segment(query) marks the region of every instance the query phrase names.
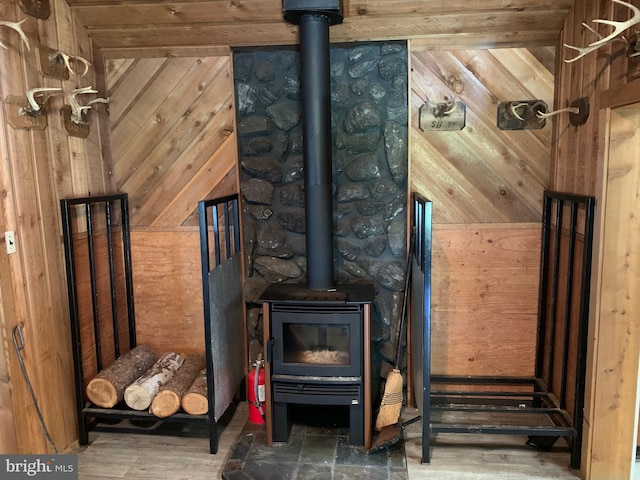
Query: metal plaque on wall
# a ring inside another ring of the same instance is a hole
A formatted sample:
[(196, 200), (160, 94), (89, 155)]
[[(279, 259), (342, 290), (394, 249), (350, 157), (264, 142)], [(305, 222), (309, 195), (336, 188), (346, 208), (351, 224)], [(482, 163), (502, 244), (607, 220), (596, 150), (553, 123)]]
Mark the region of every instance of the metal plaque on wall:
[(448, 104), (444, 102), (438, 103), (427, 102), (420, 107), (419, 112), (419, 128), (423, 131), (454, 131), (461, 130), (465, 127), (466, 121), (466, 107), (464, 103), (460, 102), (455, 102), (455, 104)]

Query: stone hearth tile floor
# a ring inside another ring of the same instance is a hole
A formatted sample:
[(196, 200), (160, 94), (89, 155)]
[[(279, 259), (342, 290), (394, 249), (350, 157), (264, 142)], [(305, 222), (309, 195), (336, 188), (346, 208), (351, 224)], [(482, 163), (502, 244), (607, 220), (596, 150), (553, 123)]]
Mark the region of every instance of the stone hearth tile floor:
[(314, 420), (301, 422), (294, 419), (289, 441), (285, 443), (275, 443), (270, 447), (266, 445), (266, 431), (264, 425), (257, 425), (247, 422), (236, 443), (224, 468), (222, 475), (223, 480), (408, 480), (403, 439), (384, 450), (368, 454), (361, 447), (348, 445), (348, 428), (337, 426), (318, 426)]

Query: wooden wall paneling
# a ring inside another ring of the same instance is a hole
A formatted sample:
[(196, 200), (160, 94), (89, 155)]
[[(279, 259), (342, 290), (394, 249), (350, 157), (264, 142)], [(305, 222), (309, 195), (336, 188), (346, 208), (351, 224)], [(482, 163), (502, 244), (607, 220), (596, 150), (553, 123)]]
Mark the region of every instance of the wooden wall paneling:
[(246, 4), (236, 5), (223, 1), (210, 2), (202, 1), (194, 1), (190, 2), (180, 1), (172, 3), (170, 7), (161, 3), (135, 4), (128, 2), (96, 2), (96, 5), (83, 5), (79, 2), (73, 0), (68, 3), (73, 6), (75, 13), (87, 23), (97, 27), (111, 25), (115, 20), (119, 25), (128, 26), (144, 24), (153, 25), (180, 25), (184, 23), (198, 23), (205, 22), (226, 23), (242, 21), (264, 23), (270, 20), (280, 19), (282, 15), (282, 5), (276, 2), (249, 0)]
[[(95, 299), (100, 322), (101, 330), (98, 334), (103, 350), (103, 369), (115, 360), (115, 347), (113, 343), (112, 313), (111, 296), (102, 295), (98, 292), (111, 292), (111, 287), (107, 259), (107, 238), (104, 232), (96, 231), (93, 244), (94, 252), (95, 280), (97, 295), (92, 294), (87, 236), (81, 233), (74, 237), (74, 248), (76, 264), (76, 282), (78, 298), (78, 312), (82, 351), (82, 360), (85, 377), (85, 385), (99, 372), (95, 355), (95, 339), (96, 335), (93, 319), (93, 300)], [(126, 310), (122, 310), (126, 293), (121, 286), (114, 293), (116, 297), (116, 308), (118, 312), (118, 327), (120, 332), (126, 332), (128, 327), (126, 314)], [(124, 273), (122, 267), (116, 264), (116, 285), (124, 286)], [(115, 259), (122, 255), (122, 243), (115, 238), (113, 245)], [(123, 342), (120, 346), (121, 352), (126, 352), (129, 345)], [(96, 213), (96, 228), (101, 221)], [(126, 338), (126, 334), (121, 333), (119, 338)]]
[(136, 326), (138, 343), (148, 344), (160, 352), (173, 351), (177, 353), (184, 352), (204, 352), (204, 330), (200, 257), (193, 253), (199, 251), (199, 230), (195, 228), (184, 228), (179, 231), (147, 228), (141, 229), (136, 228), (131, 232), (132, 254), (132, 263), (136, 304)]
[[(154, 174), (161, 177), (166, 169), (190, 142), (189, 135), (193, 135), (206, 125), (209, 113), (206, 109), (210, 100), (207, 96), (212, 94), (209, 83), (214, 76), (209, 70), (218, 71), (222, 62), (218, 59), (173, 59), (166, 63), (162, 74), (155, 78), (147, 79), (148, 83), (144, 85), (142, 95), (136, 99), (124, 122), (113, 127), (113, 142), (122, 141), (121, 129), (126, 129), (128, 137), (124, 146), (113, 146), (117, 180), (119, 188), (134, 195), (140, 194), (139, 190), (143, 188), (149, 189), (153, 185), (145, 185), (146, 181), (153, 180)], [(110, 96), (117, 103), (122, 88), (111, 92)], [(131, 198), (133, 208), (136, 209), (135, 198)], [(127, 81), (125, 91), (130, 87)], [(171, 78), (178, 77), (178, 81)]]
[[(86, 195), (96, 195), (115, 192), (115, 185), (110, 159), (105, 160), (105, 151), (110, 153), (110, 148), (102, 150), (101, 145), (110, 145), (110, 137), (102, 138), (109, 130), (108, 116), (103, 113), (108, 112), (109, 108), (108, 104), (96, 103), (88, 111), (85, 116), (90, 128), (90, 134), (82, 143), (83, 148), (88, 180)], [(83, 105), (94, 98), (108, 98), (108, 92), (105, 85), (101, 55), (94, 55), (95, 51), (92, 40), (84, 33), (83, 28), (75, 15), (73, 15), (74, 37), (77, 55), (87, 59), (92, 64), (85, 77), (78, 78), (77, 83), (79, 87), (92, 86), (98, 93), (79, 96)], [(77, 65), (75, 70), (81, 69), (82, 65)]]
[[(182, 78), (190, 71), (195, 59), (145, 59), (134, 63), (131, 68), (123, 78), (126, 88), (119, 88), (117, 83), (109, 93), (112, 107), (111, 112), (111, 123), (113, 146), (113, 152), (115, 159), (121, 159), (126, 158), (124, 154), (130, 143), (139, 140), (135, 134), (146, 122), (163, 122), (162, 118), (154, 119), (150, 116), (165, 99), (167, 93), (180, 84)], [(150, 86), (162, 86), (163, 95), (159, 95), (155, 90), (149, 91)], [(124, 170), (116, 161), (117, 172)], [(117, 173), (117, 178), (127, 178), (124, 174)]]
[(411, 156), (412, 160), (411, 189), (434, 202), (433, 217), (434, 224), (450, 224), (480, 222), (489, 222), (498, 216), (498, 212), (493, 211), (493, 205), (486, 201), (483, 196), (477, 193), (474, 184), (461, 173), (449, 164), (446, 157), (433, 146), (423, 135), (417, 133), (413, 135)]
[(595, 246), (593, 290), (596, 294), (592, 302), (593, 337), (596, 341), (591, 362), (592, 384), (589, 412), (589, 446), (584, 468), (589, 479), (630, 478), (635, 457), (637, 420), (638, 360), (640, 353), (640, 303), (637, 296), (640, 276), (640, 226), (638, 220), (640, 177), (640, 165), (637, 161), (640, 153), (640, 103), (632, 106), (603, 111), (602, 118), (605, 140), (601, 170), (602, 180), (598, 194), (601, 209), (597, 219), (598, 229)]
[(546, 47), (553, 44), (557, 40), (558, 32), (551, 30), (529, 30), (531, 31), (511, 32), (500, 32), (497, 36), (495, 33), (487, 32), (470, 33), (459, 36), (451, 35), (443, 35), (420, 37), (416, 37), (412, 39), (412, 47), (413, 51), (431, 50), (442, 50), (449, 51), (454, 50), (477, 49), (512, 48), (525, 48)]
[(164, 208), (154, 218), (151, 225), (168, 227), (185, 224), (197, 210), (197, 204), (201, 199), (220, 197), (230, 195), (239, 191), (236, 173), (237, 160), (237, 140), (235, 134), (230, 134), (198, 171), (193, 172), (193, 176), (188, 180), (174, 196), (168, 195), (169, 202), (163, 202)]
[[(9, 257), (9, 274), (14, 292), (15, 314), (7, 328), (7, 336), (11, 339), (11, 330), (15, 324), (24, 324), (25, 348), (22, 352), (38, 398), (47, 405), (42, 409), (45, 419), (54, 432), (54, 440), (60, 441), (64, 432), (54, 415), (54, 410), (58, 404), (56, 387), (46, 390), (46, 374), (54, 375), (58, 373), (55, 368), (46, 373), (43, 367), (51, 362), (55, 357), (51, 342), (55, 337), (49, 330), (50, 324), (47, 317), (57, 312), (50, 312), (47, 300), (51, 298), (51, 293), (46, 283), (47, 277), (43, 237), (43, 229), (38, 192), (38, 180), (42, 183), (50, 180), (45, 166), (46, 158), (46, 133), (42, 131), (12, 129), (8, 124), (6, 128), (8, 155), (3, 160), (3, 164), (9, 164), (3, 174), (3, 191), (12, 192), (9, 198), (3, 197), (4, 216), (8, 227), (16, 232), (17, 252)], [(18, 447), (20, 452), (50, 451), (43, 436), (34, 410), (25, 406), (32, 405), (17, 360), (16, 353), (12, 351), (12, 397), (14, 418), (21, 428), (16, 430)], [(35, 64), (35, 51), (33, 46), (30, 53), (20, 44), (12, 44), (0, 57), (3, 72), (14, 72), (13, 75), (2, 75), (2, 82), (9, 95), (21, 95), (38, 80)], [(36, 20), (29, 17), (23, 27), (32, 43), (36, 36)], [(22, 17), (16, 3), (11, 2), (4, 18), (16, 21)]]
[[(575, 53), (562, 46), (562, 61), (559, 62), (557, 108), (567, 107), (575, 100), (586, 96), (590, 101), (591, 115), (585, 124), (577, 127), (570, 125), (567, 114), (557, 116), (557, 137), (554, 144), (553, 189), (588, 195), (593, 195), (596, 188), (598, 126), (597, 114), (600, 92), (610, 87), (611, 63), (619, 54), (612, 53), (612, 49), (619, 50), (616, 42), (612, 46), (606, 46), (572, 63), (565, 63), (564, 59), (574, 58)], [(592, 26), (597, 26), (590, 21), (597, 18), (612, 18), (612, 2), (605, 0), (583, 0), (575, 3), (565, 23), (562, 42), (577, 46), (584, 46), (594, 40), (594, 35), (581, 25), (583, 21)], [(607, 26), (598, 26), (604, 32)]]
[[(94, 180), (82, 173), (87, 171), (87, 158), (95, 153), (96, 144), (69, 144), (66, 134), (62, 136), (58, 109), (63, 104), (62, 97), (53, 97), (46, 104), (47, 128), (43, 130), (16, 130), (3, 121), (3, 142), (7, 147), (2, 159), (2, 189), (10, 194), (2, 196), (2, 205), (6, 228), (16, 231), (17, 253), (9, 256), (7, 269), (3, 269), (3, 298), (9, 290), (14, 298), (10, 324), (5, 324), (5, 335), (10, 336), (10, 329), (16, 324), (24, 325), (25, 348), (22, 352), (25, 358), (25, 364), (50, 433), (59, 449), (63, 450), (77, 438), (75, 413), (67, 407), (74, 404), (74, 397), (68, 312), (64, 273), (58, 200), (75, 192), (87, 193), (92, 182), (100, 192), (104, 189), (104, 177), (99, 173)], [(16, 1), (2, 2), (2, 18), (12, 20), (27, 19), (23, 25), (32, 46), (29, 52), (17, 42), (0, 55), (0, 70), (4, 72), (1, 79), (3, 95), (24, 95), (27, 89), (43, 86), (66, 86), (74, 84), (43, 77), (38, 70), (36, 54), (38, 43), (68, 51), (75, 42), (74, 24), (68, 5), (62, 0), (52, 1), (52, 13), (47, 22), (23, 15)], [(14, 353), (10, 355), (12, 402), (18, 453), (40, 453), (52, 451), (45, 439), (28, 394)], [(100, 158), (99, 147), (95, 158)]]
[(539, 224), (521, 224), (517, 226), (482, 224), (463, 225), (434, 225), (433, 254), (433, 293), (432, 297), (433, 323), (432, 329), (433, 343), (432, 357), (434, 373), (458, 375), (532, 375), (534, 367), (540, 250), (541, 232)]
[[(14, 309), (13, 296), (11, 286), (7, 281), (6, 275), (0, 274), (0, 452), (7, 454), (17, 454), (17, 448), (11, 392), (11, 366), (9, 360), (11, 353), (10, 349), (14, 348), (12, 338), (8, 335), (11, 330), (11, 319)], [(0, 158), (6, 158), (6, 140), (4, 133), (0, 131)], [(9, 272), (8, 256), (0, 253), (0, 271)], [(7, 230), (2, 209), (0, 207), (0, 233)], [(0, 125), (4, 120), (4, 107), (0, 111)], [(0, 249), (5, 249), (4, 235), (0, 241)], [(0, 96), (2, 96), (2, 82), (0, 82)], [(0, 174), (4, 174), (4, 169), (0, 168)]]
[[(600, 85), (600, 91), (619, 87), (627, 83), (628, 58), (626, 54), (629, 46), (624, 42), (615, 42), (608, 45), (606, 49), (602, 49), (610, 56), (609, 60), (608, 85)], [(607, 16), (598, 18), (608, 18), (623, 21), (631, 17), (632, 13), (630, 9), (624, 6), (615, 4), (612, 2), (607, 2)], [(637, 29), (637, 26), (625, 32), (625, 37), (630, 40), (634, 38), (634, 33)], [(640, 2), (632, 0), (625, 0), (630, 3), (640, 7)], [(607, 35), (611, 30), (605, 26), (602, 30)]]
[[(25, 442), (24, 436), (18, 437), (15, 427), (18, 420), (27, 422), (25, 410), (14, 412), (14, 405), (18, 405), (27, 400), (27, 390), (19, 384), (12, 387), (11, 378), (20, 374), (17, 358), (9, 346), (12, 345), (12, 330), (18, 319), (18, 308), (22, 309), (24, 302), (21, 296), (14, 300), (12, 268), (20, 268), (19, 262), (10, 262), (10, 257), (4, 254), (4, 236), (0, 243), (2, 250), (0, 254), (0, 327), (2, 327), (0, 352), (3, 356), (2, 363), (4, 377), (0, 386), (0, 403), (2, 407), (2, 416), (0, 420), (2, 428), (1, 443), (7, 453), (17, 453), (19, 446)], [(15, 153), (10, 144), (8, 123), (5, 111), (4, 99), (9, 95), (17, 94), (15, 85), (20, 82), (10, 80), (10, 76), (4, 74), (0, 79), (0, 96), (3, 101), (3, 107), (0, 111), (0, 123), (4, 126), (0, 133), (0, 187), (5, 194), (0, 199), (0, 223), (3, 232), (16, 229), (15, 211), (13, 207), (12, 171), (10, 159)], [(11, 50), (0, 57), (0, 72), (11, 66), (10, 60), (16, 60), (17, 56), (13, 51), (17, 48), (4, 32), (0, 32), (3, 43)], [(2, 3), (0, 7), (0, 13), (3, 19), (16, 21), (15, 8), (10, 9), (8, 4)]]
[[(95, 168), (101, 171), (102, 175), (105, 193), (116, 193), (117, 189), (115, 181), (114, 164), (112, 150), (111, 132), (109, 116), (110, 112), (110, 104), (97, 103), (92, 106), (91, 120), (96, 130), (100, 155), (97, 155), (95, 151), (89, 152), (93, 159)], [(109, 90), (107, 86), (105, 67), (105, 60), (101, 52), (92, 41), (91, 46), (92, 50), (93, 66), (95, 73), (95, 86), (99, 93), (97, 95), (101, 98), (106, 98), (110, 101), (108, 94)]]
[[(107, 58), (104, 65), (105, 71), (105, 78), (104, 78), (108, 91), (111, 92), (115, 87), (118, 82), (122, 80), (125, 75), (129, 72), (132, 65), (136, 60), (132, 58)], [(115, 118), (119, 117), (121, 113), (115, 116), (115, 112), (111, 112), (111, 121), (114, 122)], [(158, 60), (162, 59), (165, 56), (159, 56)], [(121, 106), (127, 103), (125, 102), (121, 102)]]
[[(552, 95), (552, 74), (525, 49), (515, 53), (480, 51), (435, 52), (423, 51), (412, 53), (412, 119), (414, 123), (411, 134), (415, 140), (412, 149), (412, 183), (427, 197), (434, 201), (434, 224), (443, 222), (438, 206), (443, 206), (442, 211), (454, 216), (446, 221), (451, 223), (478, 222), (526, 222), (539, 220), (541, 216), (542, 192), (548, 185), (548, 171), (550, 160), (551, 128), (532, 131), (502, 131), (497, 128), (497, 105), (500, 101), (524, 99), (539, 95), (550, 104)], [(467, 126), (460, 132), (420, 131), (417, 124), (418, 108), (428, 99), (438, 102), (445, 96), (451, 97), (452, 93), (445, 81), (453, 75), (463, 82), (465, 88), (458, 98), (467, 106)], [(513, 64), (519, 56), (529, 59), (523, 70), (521, 83), (519, 72), (513, 72)], [(546, 71), (537, 75), (532, 74), (530, 65), (537, 65)], [(444, 169), (449, 170), (449, 174), (435, 174)], [(464, 214), (455, 214), (460, 208), (465, 209)]]
[[(114, 65), (114, 60), (109, 60), (106, 68), (110, 99), (110, 118), (112, 131), (116, 129), (126, 113), (130, 110), (148, 82), (161, 72), (167, 59), (161, 58), (127, 61), (123, 64)], [(121, 83), (127, 81), (128, 89), (121, 89), (117, 99), (111, 98), (113, 92)], [(115, 143), (113, 147), (125, 145), (126, 136), (121, 139), (114, 137)], [(153, 97), (144, 104), (138, 104), (139, 107), (153, 108)], [(138, 119), (147, 117), (140, 114), (131, 116), (130, 120)], [(121, 131), (126, 135), (129, 130), (125, 128)], [(179, 81), (178, 77), (175, 81)]]
[[(233, 88), (230, 76), (229, 57), (217, 62), (226, 68), (203, 68), (210, 73), (211, 83), (200, 82), (201, 95), (191, 100), (182, 96), (182, 106), (173, 108), (176, 113), (166, 118), (164, 133), (149, 132), (156, 141), (149, 150), (144, 150), (130, 156), (136, 163), (136, 170), (120, 187), (130, 193), (131, 217), (133, 225), (151, 225), (156, 217), (177, 192), (198, 172), (213, 152), (217, 150), (235, 128), (235, 120), (233, 108)], [(160, 111), (164, 111), (168, 116), (172, 109), (172, 99), (168, 96), (168, 101), (163, 103)], [(146, 135), (144, 127), (140, 135)]]

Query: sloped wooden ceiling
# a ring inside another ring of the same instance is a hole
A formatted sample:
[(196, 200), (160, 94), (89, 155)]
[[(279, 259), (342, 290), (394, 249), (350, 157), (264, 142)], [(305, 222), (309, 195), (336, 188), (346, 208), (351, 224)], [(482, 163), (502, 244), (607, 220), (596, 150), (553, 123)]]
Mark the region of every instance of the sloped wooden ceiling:
[[(280, 45), (297, 43), (298, 28), (283, 21), (281, 0), (210, 0), (169, 2), (161, 0), (66, 0), (96, 45), (107, 57), (122, 58), (126, 56), (203, 55), (206, 49), (233, 46)], [(344, 22), (331, 28), (331, 42), (344, 42), (364, 40), (414, 39), (432, 48), (451, 49), (555, 45), (572, 0), (343, 0)]]

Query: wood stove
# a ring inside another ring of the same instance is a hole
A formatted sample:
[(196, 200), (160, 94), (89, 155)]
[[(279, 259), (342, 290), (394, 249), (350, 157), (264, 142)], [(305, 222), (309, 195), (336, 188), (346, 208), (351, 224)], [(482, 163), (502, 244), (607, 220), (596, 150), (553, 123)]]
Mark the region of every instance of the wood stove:
[(349, 407), (350, 443), (370, 447), (371, 404), (370, 309), (375, 293), (373, 282), (334, 286), (333, 198), (330, 117), (330, 69), (329, 26), (343, 22), (341, 0), (283, 0), (284, 19), (299, 26), (300, 44), (302, 118), (307, 268), (307, 285), (285, 284), (271, 284), (262, 295), (263, 307), (264, 345), (267, 360), (265, 366), (267, 444), (287, 441), (291, 426), (289, 406), (293, 404), (312, 405), (343, 405)]
[(272, 430), (272, 442), (287, 442), (291, 426), (289, 406), (293, 404), (306, 405), (346, 406), (349, 410), (350, 444), (367, 446), (370, 437), (371, 409), (370, 307), (375, 294), (373, 284), (368, 282), (359, 284), (341, 285), (330, 291), (316, 291), (297, 284), (274, 284), (269, 286), (262, 295), (267, 366), (265, 370), (269, 379), (267, 393), (271, 406), (268, 410), (267, 428)]

